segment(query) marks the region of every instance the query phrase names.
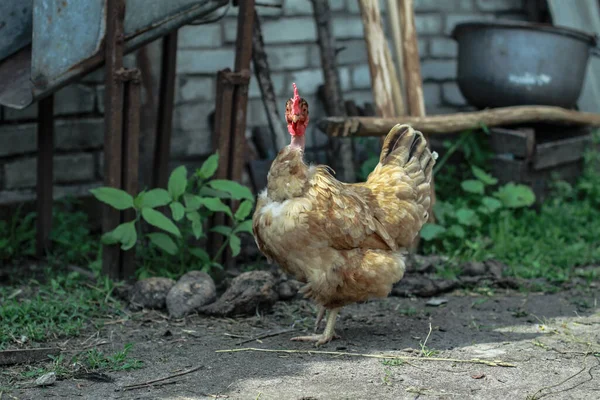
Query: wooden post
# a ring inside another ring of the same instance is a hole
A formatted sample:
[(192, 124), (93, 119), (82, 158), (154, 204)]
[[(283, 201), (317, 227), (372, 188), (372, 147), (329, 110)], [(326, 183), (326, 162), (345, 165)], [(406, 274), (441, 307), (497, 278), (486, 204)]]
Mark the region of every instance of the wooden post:
[[(334, 116), (346, 116), (343, 97), (340, 83), (339, 72), (336, 61), (335, 39), (331, 27), (331, 13), (328, 1), (318, 0), (312, 0), (314, 14), (317, 30), (317, 40), (319, 47), (324, 77), (324, 87), (326, 107)], [(356, 179), (352, 143), (349, 139), (340, 139), (330, 138), (328, 142), (328, 154), (329, 161), (333, 168), (339, 175), (339, 179), (345, 182), (352, 182)]]
[[(122, 188), (122, 153), (123, 103), (123, 82), (117, 75), (123, 64), (124, 31), (123, 27), (125, 12), (125, 0), (107, 0), (105, 50), (105, 98), (104, 169), (104, 185), (115, 188)], [(120, 248), (116, 246), (103, 246), (102, 257), (103, 273), (112, 278), (119, 278), (120, 272)], [(120, 222), (120, 212), (104, 204), (102, 230), (106, 232), (113, 230)]]
[[(388, 22), (390, 26), (392, 34), (392, 40), (396, 57), (395, 69), (398, 73), (398, 78), (402, 99), (406, 99), (406, 79), (404, 71), (404, 53), (402, 35), (402, 30), (398, 0), (387, 0)], [(399, 115), (405, 115), (407, 112), (405, 104), (403, 102), (402, 109), (396, 108)]]
[(36, 255), (42, 258), (50, 247), (50, 235), (52, 224), (53, 184), (53, 164), (54, 142), (54, 95), (49, 96), (40, 100), (38, 104), (38, 126), (37, 131), (38, 149), (37, 172), (37, 198)]
[(425, 110), (423, 89), (418, 48), (417, 36), (414, 19), (414, 0), (399, 0), (401, 9), (400, 16), (402, 31), (404, 55), (403, 53), (404, 69), (404, 73), (406, 86), (409, 115), (417, 117), (425, 116)]
[(379, 2), (370, 0), (359, 0), (361, 15), (364, 27), (373, 95), (378, 116), (386, 118), (401, 115), (399, 111), (404, 109), (403, 101), (399, 84), (389, 49), (387, 44), (387, 40), (383, 32), (379, 6)]
[(178, 35), (178, 31), (176, 30), (162, 38), (162, 55), (158, 114), (157, 129), (155, 141), (154, 158), (153, 185), (155, 187), (166, 188), (169, 174), (168, 165), (170, 156), (172, 125), (176, 72), (176, 62)]

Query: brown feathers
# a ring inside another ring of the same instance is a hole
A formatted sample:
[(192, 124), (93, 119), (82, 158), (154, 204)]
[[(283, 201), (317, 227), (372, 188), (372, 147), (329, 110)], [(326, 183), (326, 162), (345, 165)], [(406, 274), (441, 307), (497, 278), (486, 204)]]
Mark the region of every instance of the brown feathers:
[(336, 307), (374, 297), (387, 296), (393, 284), (402, 278), (404, 271), (403, 252), (412, 242), (426, 220), (430, 199), (431, 170), (435, 162), (421, 133), (414, 131), (409, 125), (398, 125), (390, 131), (384, 143), (379, 163), (364, 183), (346, 184), (335, 179), (327, 166), (308, 167), (302, 160), (303, 152), (288, 146), (280, 151), (269, 172), (267, 190), (260, 195), (253, 219), (253, 232), (259, 249), (270, 259), (278, 263), (286, 271), (307, 284), (306, 294), (325, 307)]

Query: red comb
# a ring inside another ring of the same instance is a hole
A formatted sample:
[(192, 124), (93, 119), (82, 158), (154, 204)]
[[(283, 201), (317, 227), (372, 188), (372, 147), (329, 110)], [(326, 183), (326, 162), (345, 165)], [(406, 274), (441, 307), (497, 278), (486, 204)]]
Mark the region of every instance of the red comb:
[(292, 108), (292, 112), (295, 114), (300, 114), (300, 96), (299, 96), (297, 87), (295, 83), (293, 83), (294, 93)]

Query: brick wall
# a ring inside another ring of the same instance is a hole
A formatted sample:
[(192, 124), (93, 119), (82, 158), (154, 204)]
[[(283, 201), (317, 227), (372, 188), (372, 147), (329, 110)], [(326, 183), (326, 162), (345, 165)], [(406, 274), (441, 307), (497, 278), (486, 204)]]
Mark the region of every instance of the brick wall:
[[(202, 160), (211, 150), (208, 116), (214, 108), (216, 70), (233, 66), (237, 8), (231, 7), (225, 18), (214, 24), (184, 27), (180, 30), (177, 64), (176, 102), (172, 148), (172, 165)], [(457, 47), (449, 35), (455, 24), (471, 20), (492, 20), (498, 18), (525, 19), (524, 0), (415, 0), (416, 19), (426, 106), (428, 114), (451, 112), (465, 108), (465, 102), (455, 82)], [(97, 71), (58, 92), (55, 99), (56, 128), (55, 197), (67, 194), (81, 195), (102, 181), (103, 107), (103, 72)], [(276, 93), (282, 106), (292, 92), (291, 83), (295, 81), (311, 106), (311, 115), (315, 120), (323, 114), (314, 94), (323, 80), (310, 0), (268, 0), (272, 3), (284, 3), (282, 8), (259, 8), (264, 36)], [(33, 199), (36, 171), (36, 105), (20, 111), (9, 109), (0, 110), (0, 204)], [(341, 81), (345, 97), (361, 103), (372, 101), (368, 64), (357, 0), (329, 0), (334, 14), (333, 29), (338, 45), (346, 48), (338, 57)], [(249, 126), (266, 125), (266, 117), (256, 81), (251, 79), (248, 120)], [(323, 146), (328, 139), (313, 127), (308, 136), (308, 146)], [(136, 62), (135, 54), (126, 57), (128, 65)], [(152, 62), (159, 63), (158, 53), (152, 52)], [(384, 12), (388, 1), (380, 1)]]

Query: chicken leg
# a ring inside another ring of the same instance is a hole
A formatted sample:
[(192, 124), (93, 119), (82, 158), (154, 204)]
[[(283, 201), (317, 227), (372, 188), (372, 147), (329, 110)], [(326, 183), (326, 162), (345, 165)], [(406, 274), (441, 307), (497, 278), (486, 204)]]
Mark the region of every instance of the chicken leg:
[(321, 305), (320, 304), (319, 309), (316, 319), (314, 329), (314, 333), (316, 333), (323, 318), (325, 313), (325, 307)]
[(322, 345), (331, 341), (334, 337), (339, 339), (339, 337), (335, 332), (335, 327), (337, 316), (341, 308), (330, 309), (327, 318), (327, 322), (326, 327), (323, 333), (318, 335), (300, 336), (292, 338), (291, 340), (295, 341), (316, 342), (316, 346)]

